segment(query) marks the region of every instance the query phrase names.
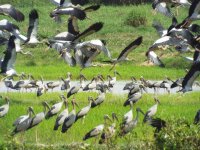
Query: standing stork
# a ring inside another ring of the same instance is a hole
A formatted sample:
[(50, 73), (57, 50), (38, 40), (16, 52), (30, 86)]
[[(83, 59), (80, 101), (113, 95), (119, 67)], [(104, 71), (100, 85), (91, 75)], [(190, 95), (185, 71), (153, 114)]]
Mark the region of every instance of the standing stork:
[(21, 118), (21, 117), (15, 121), (15, 128), (11, 134), (13, 136), (18, 133), (20, 132), (24, 132), (25, 131), (30, 127), (32, 119), (32, 112), (34, 115), (34, 112), (32, 108), (30, 107), (28, 116), (26, 117)]
[(104, 143), (109, 141), (107, 140), (111, 140), (111, 138), (115, 135), (116, 129), (116, 124), (115, 120), (119, 121), (118, 120), (118, 118), (116, 114), (114, 113), (112, 113), (112, 124), (108, 127), (105, 129), (104, 130), (102, 134), (101, 135), (101, 139), (99, 140), (99, 144), (103, 144)]
[(155, 100), (156, 104), (149, 108), (144, 117), (143, 122), (147, 122), (145, 121), (150, 120), (148, 119), (153, 117), (151, 116), (154, 116), (156, 114), (157, 110), (158, 104), (160, 104), (160, 101), (156, 98), (153, 99)]
[(63, 124), (65, 119), (66, 118), (67, 118), (69, 113), (68, 108), (68, 103), (67, 98), (64, 102), (65, 106), (65, 109), (59, 114), (57, 118), (54, 126), (54, 130), (58, 130), (59, 126)]
[(73, 106), (73, 109), (65, 119), (63, 123), (61, 132), (64, 133), (75, 123), (76, 118), (76, 114), (75, 105), (77, 105), (78, 106), (76, 102), (75, 103), (75, 99), (71, 99), (73, 100), (71, 101)]
[(83, 124), (84, 122), (85, 116), (87, 115), (90, 110), (92, 101), (92, 97), (88, 97), (89, 105), (81, 109), (76, 115), (76, 120), (74, 121), (76, 121), (81, 118), (83, 118)]
[(3, 117), (8, 113), (9, 109), (9, 100), (6, 96), (5, 98), (6, 104), (5, 104), (1, 106), (0, 107), (0, 118)]
[(141, 109), (139, 108), (137, 108), (136, 111), (137, 112), (136, 117), (134, 120), (132, 120), (129, 122), (125, 124), (123, 125), (125, 126), (121, 126), (120, 131), (120, 136), (125, 136), (125, 135), (133, 130), (133, 128), (135, 128), (138, 122), (139, 114), (140, 111), (141, 113)]
[(65, 99), (64, 95), (60, 95), (61, 102), (55, 104), (50, 108), (48, 104), (46, 103), (47, 106), (49, 110), (46, 115), (45, 118), (48, 119), (53, 116), (57, 114), (61, 109), (64, 102), (66, 98)]
[(112, 121), (108, 115), (104, 115), (104, 124), (101, 124), (97, 126), (91, 130), (87, 133), (85, 135), (83, 138), (84, 141), (90, 138), (95, 137), (96, 137), (102, 133), (104, 129), (105, 123), (106, 125), (106, 120), (108, 120)]

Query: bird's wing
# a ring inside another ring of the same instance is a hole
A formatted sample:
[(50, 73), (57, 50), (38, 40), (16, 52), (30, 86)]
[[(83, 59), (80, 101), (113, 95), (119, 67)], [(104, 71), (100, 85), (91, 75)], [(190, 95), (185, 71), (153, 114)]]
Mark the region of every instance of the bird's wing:
[(36, 9), (35, 9), (31, 10), (31, 11), (29, 15), (29, 25), (28, 29), (27, 36), (28, 39), (26, 40), (35, 39), (37, 39), (38, 25), (38, 21), (39, 17), (38, 13)]
[(142, 43), (142, 38), (143, 40), (142, 36), (140, 37), (139, 37), (131, 43), (123, 50), (122, 51), (118, 57), (117, 59), (118, 61), (122, 59), (127, 57), (127, 56), (132, 50), (136, 48)]
[(102, 22), (98, 22), (91, 25), (91, 26), (76, 36), (73, 41), (79, 41), (81, 39), (85, 38), (85, 37), (94, 33), (97, 32), (102, 29), (103, 25), (103, 23)]
[(189, 17), (192, 16), (193, 13), (195, 13), (199, 14), (200, 12), (200, 1), (199, 0), (195, 0), (191, 3), (193, 4), (190, 6), (188, 15)]
[(90, 12), (98, 10), (100, 7), (100, 5), (94, 5), (87, 7), (83, 9), (85, 12)]
[(5, 5), (0, 5), (0, 14), (8, 15), (15, 19), (17, 21), (23, 21), (25, 17), (24, 18), (24, 14), (20, 11), (16, 9), (16, 8), (9, 4), (3, 4)]
[(5, 55), (3, 61), (1, 65), (1, 72), (4, 73), (8, 70), (11, 69), (13, 69), (14, 64), (16, 60), (16, 53), (14, 39), (15, 41), (15, 36), (11, 36), (9, 40), (7, 50), (6, 49)]
[(160, 3), (159, 2), (156, 6), (156, 10), (161, 13), (168, 17), (172, 17), (173, 15), (170, 10), (166, 3), (164, 2)]
[(68, 32), (74, 35), (78, 35), (79, 33), (79, 29), (77, 19), (76, 17), (71, 16), (70, 18), (69, 16), (68, 23)]
[(163, 33), (165, 29), (164, 28), (159, 21), (155, 21), (155, 19), (152, 24), (152, 25), (156, 30), (159, 36), (162, 37), (163, 35)]
[(147, 57), (151, 60), (150, 61), (156, 65), (160, 66), (161, 67), (165, 67), (164, 63), (163, 63), (154, 51), (148, 51), (147, 53)]
[(193, 84), (193, 83), (198, 76), (199, 76), (200, 72), (200, 62), (196, 62), (195, 64), (194, 62), (189, 71), (185, 76), (183, 80), (182, 85), (183, 90), (187, 90), (186, 91), (182, 91), (185, 92), (189, 89), (185, 89), (188, 87), (191, 88)]

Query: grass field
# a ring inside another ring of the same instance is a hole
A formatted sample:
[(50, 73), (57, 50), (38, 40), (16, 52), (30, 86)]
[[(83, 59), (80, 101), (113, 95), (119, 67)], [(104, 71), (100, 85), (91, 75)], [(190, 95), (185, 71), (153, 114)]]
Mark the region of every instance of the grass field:
[[(99, 21), (104, 22), (104, 26), (101, 31), (86, 38), (85, 40), (98, 39), (103, 39), (107, 41), (107, 46), (111, 53), (113, 58), (116, 58), (123, 48), (139, 36), (143, 36), (143, 44), (140, 46), (129, 55), (129, 58), (135, 60), (130, 62), (120, 64), (117, 68), (118, 71), (123, 74), (123, 79), (130, 79), (130, 73), (138, 77), (142, 75), (150, 79), (162, 79), (166, 75), (175, 78), (185, 75), (184, 69), (189, 67), (191, 65), (179, 56), (183, 55), (192, 56), (192, 53), (184, 54), (179, 54), (173, 50), (173, 52), (166, 50), (162, 59), (166, 66), (166, 68), (162, 69), (155, 67), (146, 67), (144, 62), (146, 61), (145, 53), (154, 41), (159, 38), (155, 30), (152, 26), (153, 19), (159, 20), (167, 29), (171, 24), (171, 19), (159, 14), (153, 15), (151, 5), (141, 5), (137, 6), (103, 6), (97, 11), (86, 14), (92, 19), (87, 19), (83, 21), (79, 21), (80, 31), (82, 31), (92, 24)], [(56, 79), (69, 71), (76, 74), (73, 75), (77, 77), (81, 69), (78, 67), (71, 68), (60, 58), (55, 50), (51, 49), (47, 51), (47, 46), (44, 44), (40, 44), (33, 48), (25, 45), (24, 50), (28, 50), (33, 53), (34, 57), (24, 56), (19, 54), (17, 57), (16, 68), (18, 72), (32, 73), (34, 76), (39, 77), (39, 75), (43, 75), (45, 79)], [(53, 37), (56, 34), (67, 30), (67, 16), (63, 16), (63, 24), (56, 24), (49, 16), (49, 14), (55, 7), (47, 0), (43, 2), (37, 1), (30, 2), (20, 1), (13, 1), (14, 4), (25, 14), (26, 18), (24, 22), (18, 23), (7, 17), (1, 15), (1, 19), (6, 18), (17, 24), (20, 28), (21, 32), (25, 35), (28, 27), (28, 13), (33, 7), (37, 9), (40, 17), (39, 24), (39, 39), (42, 40)], [(83, 71), (87, 76), (94, 76), (100, 69), (102, 73), (107, 74), (109, 73), (110, 65), (105, 65), (102, 67), (88, 68)], [(138, 27), (134, 27), (126, 24), (127, 19), (133, 19), (133, 21), (138, 14), (146, 19), (146, 24)], [(180, 23), (187, 15), (187, 8), (179, 8), (179, 16), (176, 17)], [(100, 61), (108, 60), (102, 53), (96, 60), (97, 63), (104, 64)], [(1, 54), (5, 49), (5, 47), (1, 47)], [(175, 13), (175, 8), (171, 10)], [(155, 72), (159, 72), (160, 73), (155, 75)], [(144, 71), (148, 70), (148, 74)]]
[[(124, 96), (118, 96), (107, 94), (105, 102), (99, 107), (90, 110), (89, 114), (85, 118), (84, 125), (80, 120), (71, 127), (67, 133), (63, 134), (58, 130), (57, 132), (53, 131), (53, 128), (56, 117), (54, 117), (48, 120), (44, 120), (41, 124), (34, 128), (24, 133), (21, 133), (13, 137), (9, 136), (13, 129), (12, 124), (17, 117), (21, 115), (26, 114), (26, 110), (28, 106), (33, 106), (36, 113), (43, 111), (43, 108), (41, 104), (42, 101), (47, 101), (53, 104), (59, 101), (59, 93), (50, 93), (40, 98), (36, 98), (35, 94), (29, 94), (11, 93), (7, 94), (3, 94), (3, 96), (9, 96), (11, 101), (10, 104), (10, 111), (5, 117), (0, 119), (0, 126), (1, 124), (0, 132), (2, 136), (0, 136), (0, 145), (4, 145), (9, 146), (9, 142), (16, 146), (26, 146), (30, 148), (30, 145), (45, 145), (48, 147), (54, 146), (53, 147), (59, 146), (60, 150), (63, 145), (69, 145), (75, 143), (81, 147), (82, 139), (86, 132), (87, 132), (94, 127), (104, 122), (102, 117), (106, 114), (110, 115), (113, 111), (117, 114), (120, 120), (125, 113), (129, 111), (129, 107), (123, 107), (123, 103), (127, 98)], [(199, 108), (200, 99), (198, 93), (192, 92), (194, 93), (190, 93), (182, 95), (162, 95), (158, 96), (161, 103), (158, 107), (158, 111), (156, 117), (162, 118), (166, 121), (168, 126), (173, 125), (172, 121), (185, 120), (192, 125), (194, 116)], [(117, 148), (121, 148), (127, 144), (127, 146), (131, 146), (132, 144), (136, 146), (146, 143), (151, 143), (152, 146), (155, 141), (153, 134), (154, 129), (149, 126), (142, 123), (143, 116), (139, 115), (139, 122), (137, 126), (130, 135), (128, 135), (123, 138), (116, 137), (114, 141)], [(149, 95), (145, 94), (141, 100), (133, 108), (140, 107), (144, 111), (145, 111), (154, 104), (153, 95)], [(87, 96), (91, 95), (94, 97), (98, 94), (94, 93), (87, 93), (83, 94), (79, 93), (76, 98), (80, 108), (77, 108), (76, 111), (83, 107), (88, 105)], [(95, 138), (87, 141), (82, 144), (90, 144), (91, 148), (96, 146), (100, 148), (102, 147), (95, 142)], [(36, 131), (38, 134), (38, 139), (36, 143)], [(117, 123), (117, 127), (119, 127), (119, 123)], [(71, 104), (69, 110), (70, 112), (71, 108)], [(134, 111), (134, 118), (136, 114)], [(1, 104), (3, 103), (1, 100)], [(180, 132), (184, 132), (184, 130)]]

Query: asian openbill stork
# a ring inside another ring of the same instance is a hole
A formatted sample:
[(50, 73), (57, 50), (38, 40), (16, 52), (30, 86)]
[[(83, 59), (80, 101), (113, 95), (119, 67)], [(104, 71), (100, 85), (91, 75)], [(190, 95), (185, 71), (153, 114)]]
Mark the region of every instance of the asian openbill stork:
[(55, 104), (50, 108), (46, 102), (46, 104), (49, 110), (46, 114), (45, 118), (48, 119), (53, 116), (57, 114), (61, 109), (64, 102), (66, 98), (65, 99), (64, 95), (60, 95), (61, 102), (59, 102)]
[(104, 130), (102, 134), (101, 135), (101, 139), (99, 140), (99, 144), (108, 143), (115, 134), (116, 132), (116, 124), (115, 120), (118, 121), (118, 118), (116, 114), (114, 113), (112, 113), (112, 124), (109, 126), (104, 128)]
[(34, 115), (34, 112), (32, 108), (30, 107), (28, 116), (23, 117), (25, 116), (23, 116), (21, 119), (21, 117), (15, 121), (15, 128), (11, 134), (13, 136), (18, 133), (20, 132), (24, 132), (25, 131), (30, 127), (32, 119), (32, 112)]
[(81, 118), (83, 118), (82, 122), (84, 123), (85, 116), (89, 113), (91, 106), (92, 102), (92, 98), (90, 96), (88, 97), (89, 105), (81, 109), (76, 115), (76, 120), (74, 121), (76, 121)]
[(107, 125), (106, 120), (108, 120), (112, 121), (110, 117), (108, 115), (104, 115), (104, 124), (101, 124), (97, 126), (91, 130), (87, 133), (85, 135), (83, 138), (84, 141), (93, 137), (96, 137), (102, 133), (104, 129), (105, 125), (106, 123)]
[(125, 61), (126, 60), (129, 53), (136, 48), (142, 43), (143, 37), (141, 36), (139, 37), (128, 45), (125, 49), (123, 49), (116, 60), (113, 60), (113, 67), (109, 70), (112, 70), (118, 62)]
[(71, 104), (72, 102), (73, 109), (68, 115), (65, 119), (63, 123), (61, 132), (64, 133), (75, 123), (76, 117), (76, 115), (75, 104), (78, 108), (77, 102), (76, 104), (75, 99), (72, 99)]
[(67, 118), (69, 114), (68, 107), (68, 103), (67, 98), (64, 102), (65, 108), (57, 117), (54, 127), (54, 130), (58, 130), (59, 126), (63, 124), (65, 119), (66, 118)]
[(146, 122), (148, 120), (150, 120), (148, 119), (153, 117), (151, 116), (154, 116), (156, 114), (157, 110), (158, 104), (160, 104), (160, 102), (155, 96), (154, 101), (155, 99), (156, 104), (149, 108), (147, 112), (146, 112), (144, 117), (143, 122)]

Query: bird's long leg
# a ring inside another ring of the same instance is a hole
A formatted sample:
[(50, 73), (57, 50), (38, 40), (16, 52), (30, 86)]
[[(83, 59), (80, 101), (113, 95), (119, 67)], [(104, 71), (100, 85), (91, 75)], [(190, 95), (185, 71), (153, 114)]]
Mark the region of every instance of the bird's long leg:
[(84, 124), (85, 116), (83, 116), (82, 120), (82, 124)]
[(38, 143), (38, 139), (37, 128), (36, 129), (35, 133), (36, 137), (36, 145)]

